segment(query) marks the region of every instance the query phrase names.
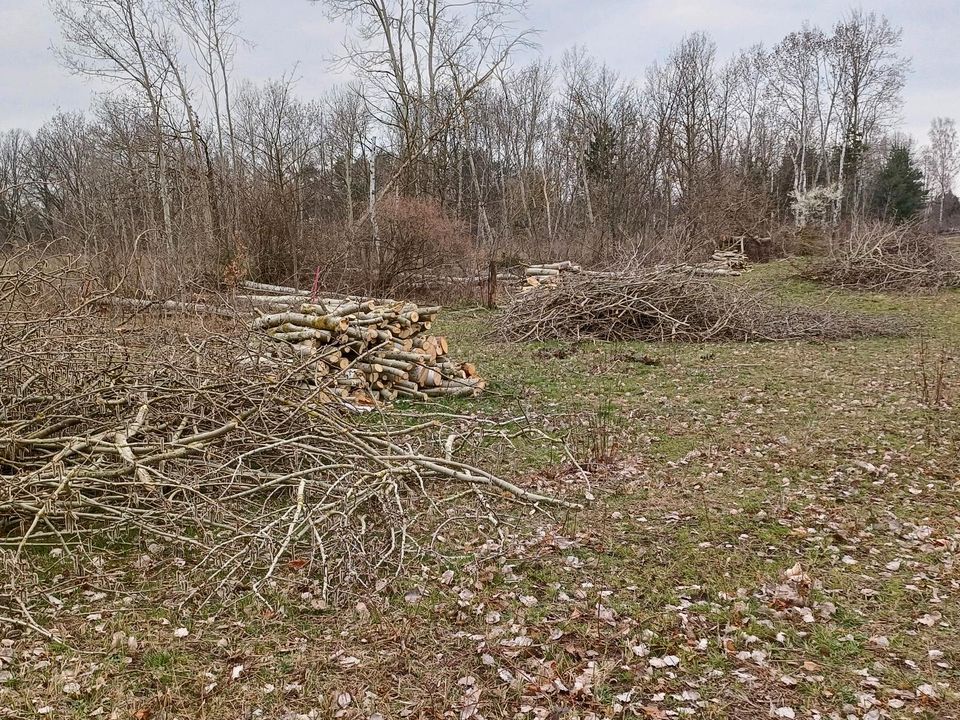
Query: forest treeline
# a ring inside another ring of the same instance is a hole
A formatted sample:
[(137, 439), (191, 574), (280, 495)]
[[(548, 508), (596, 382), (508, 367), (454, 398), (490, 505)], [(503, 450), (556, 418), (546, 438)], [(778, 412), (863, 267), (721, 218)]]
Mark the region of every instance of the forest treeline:
[(112, 83), (88, 112), (59, 112), (33, 133), (12, 129), (0, 135), (0, 243), (49, 243), (91, 256), (106, 275), (156, 291), (247, 279), (308, 284), (318, 270), (324, 283), (381, 292), (397, 289), (423, 273), (485, 271), (489, 261), (569, 258), (600, 265), (644, 257), (670, 260), (708, 252), (738, 236), (769, 237), (784, 248), (865, 217), (904, 219), (917, 213), (925, 196), (946, 198), (955, 165), (956, 132), (950, 120), (938, 119), (923, 152), (895, 133), (910, 61), (900, 53), (901, 32), (881, 15), (853, 10), (828, 29), (805, 25), (767, 47), (755, 44), (724, 59), (708, 34), (691, 33), (661, 60), (627, 80), (583, 48), (572, 48), (556, 61), (540, 57), (517, 0), (334, 0), (303, 4), (302, 13), (327, 13), (346, 22), (351, 32), (336, 61), (357, 79), (320, 98), (300, 98), (292, 76), (257, 85), (235, 76), (231, 68), (239, 45), (237, 0), (52, 0), (62, 34), (56, 49), (67, 68)]

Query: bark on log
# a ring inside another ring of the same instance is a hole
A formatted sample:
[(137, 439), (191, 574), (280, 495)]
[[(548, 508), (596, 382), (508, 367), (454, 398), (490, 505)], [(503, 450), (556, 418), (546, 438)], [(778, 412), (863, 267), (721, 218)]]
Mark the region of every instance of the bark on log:
[(323, 315), (310, 315), (292, 312), (284, 312), (258, 317), (253, 324), (253, 329), (264, 329), (289, 323), (309, 328), (324, 330), (341, 333), (348, 329), (349, 323), (346, 318), (335, 318)]

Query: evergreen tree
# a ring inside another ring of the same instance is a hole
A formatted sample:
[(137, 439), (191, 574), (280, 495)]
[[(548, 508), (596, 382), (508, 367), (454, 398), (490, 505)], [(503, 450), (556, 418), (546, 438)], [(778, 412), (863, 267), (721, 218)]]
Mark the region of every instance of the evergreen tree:
[(897, 222), (909, 220), (919, 212), (925, 201), (921, 170), (915, 167), (908, 148), (904, 146), (896, 146), (892, 150), (884, 166), (877, 177), (873, 200), (873, 206), (879, 216), (889, 218)]
[(611, 178), (615, 160), (615, 152), (616, 136), (614, 128), (606, 120), (601, 120), (588, 146), (585, 161), (588, 177), (595, 181), (606, 181)]

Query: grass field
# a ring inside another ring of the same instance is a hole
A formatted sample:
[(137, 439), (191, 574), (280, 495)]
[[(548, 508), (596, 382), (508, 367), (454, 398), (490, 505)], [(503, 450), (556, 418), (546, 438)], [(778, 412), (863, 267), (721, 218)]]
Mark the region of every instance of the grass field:
[(899, 315), (917, 324), (907, 338), (825, 343), (662, 345), (629, 343), (509, 344), (488, 337), (492, 312), (455, 309), (440, 317), (454, 355), (473, 360), (492, 384), (481, 400), (448, 402), (441, 441), (452, 433), (458, 454), (522, 485), (584, 504), (582, 511), (542, 512), (504, 501), (491, 508), (467, 498), (436, 512), (424, 505), (423, 531), (405, 572), (332, 608), (318, 602), (308, 569), (288, 568), (269, 609), (239, 587), (200, 607), (185, 601), (196, 580), (174, 554), (162, 546), (120, 556), (107, 545), (95, 572), (55, 553), (47, 560), (48, 608), (35, 620), (61, 629), (61, 643), (25, 632), (0, 644), (0, 718), (460, 718), (938, 718), (960, 717), (960, 578), (959, 367), (954, 360), (960, 341), (960, 292), (925, 296), (881, 296), (830, 292), (792, 279), (789, 264), (759, 267), (742, 279), (794, 301)]

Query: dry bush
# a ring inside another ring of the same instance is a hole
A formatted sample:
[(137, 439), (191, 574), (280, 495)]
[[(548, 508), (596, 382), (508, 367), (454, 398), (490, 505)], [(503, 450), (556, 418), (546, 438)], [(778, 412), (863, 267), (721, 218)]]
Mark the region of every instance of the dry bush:
[(771, 241), (776, 256), (784, 257), (821, 256), (829, 253), (831, 245), (829, 232), (820, 226), (815, 225), (797, 226), (793, 224), (784, 224), (776, 228), (771, 235)]
[(472, 243), (466, 228), (458, 221), (448, 216), (436, 200), (402, 197), (387, 197), (377, 206), (377, 223), (379, 238), (367, 252), (367, 264), (373, 284), (371, 291), (379, 295), (401, 292), (426, 274), (436, 274), (445, 271), (462, 275), (474, 272), (476, 265)]
[(915, 378), (920, 402), (929, 409), (941, 409), (950, 405), (952, 385), (950, 377), (954, 362), (954, 358), (949, 354), (947, 348), (941, 345), (935, 350), (925, 338), (921, 337), (915, 357)]
[(906, 327), (893, 319), (836, 312), (804, 307), (783, 305), (736, 285), (706, 279), (672, 269), (651, 268), (616, 276), (585, 274), (563, 276), (560, 282), (517, 295), (501, 316), (497, 327), (502, 334), (513, 340), (576, 340), (580, 339), (701, 342), (713, 341), (826, 340), (906, 333)]
[(698, 236), (692, 223), (678, 221), (660, 233), (651, 233), (640, 238), (629, 247), (623, 247), (609, 266), (615, 268), (677, 264), (690, 261), (701, 261), (707, 259), (714, 249), (712, 243), (705, 243)]
[(31, 330), (31, 316), (38, 314), (55, 315), (64, 307), (78, 308), (83, 306), (80, 297), (91, 287), (92, 279), (88, 264), (84, 259), (73, 253), (55, 253), (50, 246), (36, 246), (28, 245), (11, 252), (0, 254), (0, 347), (10, 354)]
[(732, 244), (735, 237), (744, 236), (763, 237), (767, 235), (773, 206), (770, 195), (762, 184), (744, 178), (742, 174), (728, 169), (718, 171), (707, 181), (697, 188), (696, 199), (684, 213), (694, 222), (697, 235), (708, 254), (718, 247), (722, 249)]
[(293, 242), (296, 248), (296, 262), (287, 268), (284, 276), (258, 276), (260, 280), (307, 289), (312, 288), (315, 280), (318, 287), (333, 291), (353, 291), (370, 286), (357, 252), (357, 240), (344, 223), (333, 221), (313, 220), (303, 224), (302, 235)]
[(828, 258), (812, 263), (803, 273), (807, 278), (840, 287), (879, 291), (937, 290), (943, 288), (960, 286), (960, 271), (955, 260), (936, 237), (912, 225), (895, 225), (881, 222), (859, 223), (832, 245)]
[(269, 282), (283, 282), (298, 274), (305, 266), (303, 254), (308, 244), (306, 228), (295, 220), (297, 211), (294, 199), (278, 193), (268, 186), (255, 185), (245, 191), (241, 205), (240, 215), (240, 231), (249, 251), (250, 272), (255, 278)]

